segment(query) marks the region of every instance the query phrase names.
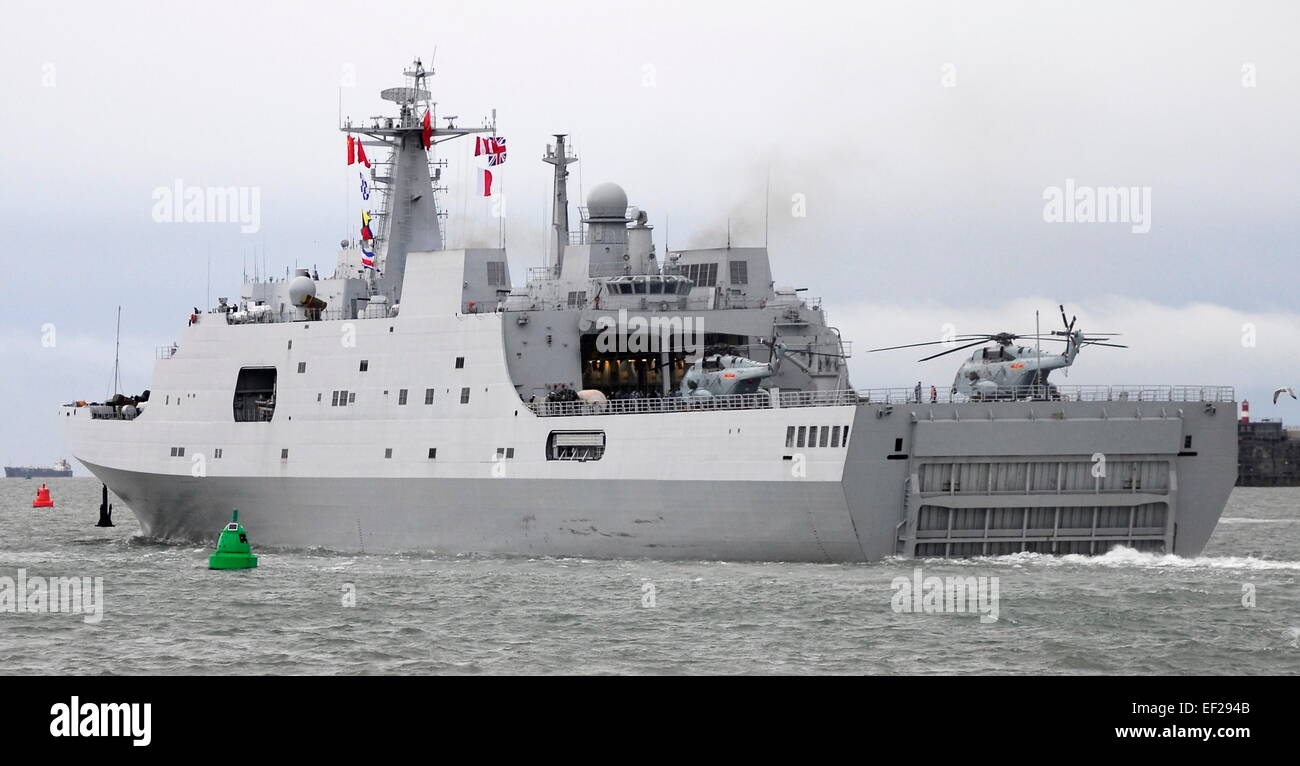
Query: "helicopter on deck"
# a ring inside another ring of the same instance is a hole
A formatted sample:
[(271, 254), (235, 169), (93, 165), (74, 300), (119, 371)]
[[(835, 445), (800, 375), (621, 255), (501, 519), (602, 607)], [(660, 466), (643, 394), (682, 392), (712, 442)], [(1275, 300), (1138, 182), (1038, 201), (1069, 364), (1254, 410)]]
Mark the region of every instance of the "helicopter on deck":
[(707, 397), (756, 393), (760, 382), (778, 372), (785, 354), (785, 345), (773, 342), (770, 362), (759, 362), (741, 355), (736, 348), (728, 346), (710, 347), (686, 371), (681, 381), (682, 393), (689, 397)]
[[(986, 346), (976, 351), (959, 367), (951, 389), (952, 393), (979, 400), (1028, 398), (1043, 399), (1060, 399), (1059, 390), (1047, 380), (1052, 370), (1070, 368), (1082, 347), (1091, 345), (1121, 348), (1128, 346), (1107, 342), (1118, 333), (1105, 333), (1086, 335), (1075, 327), (1077, 316), (1067, 320), (1063, 304), (1060, 308), (1064, 329), (1042, 334), (1017, 334), (1009, 333), (956, 335), (953, 339), (873, 349), (873, 352), (940, 344), (957, 346), (918, 360), (922, 362), (977, 346)], [(1042, 341), (1066, 343), (1062, 353), (1044, 353), (1041, 348)], [(1028, 341), (1029, 345), (1016, 344), (1017, 340)]]
[[(758, 392), (760, 382), (778, 373), (782, 362), (791, 351), (785, 344), (775, 340), (761, 340), (762, 346), (769, 349), (769, 362), (760, 362), (743, 355), (738, 347), (728, 345), (708, 347), (686, 371), (681, 381), (681, 392), (688, 397), (710, 397), (737, 394), (750, 394)], [(843, 355), (807, 350), (797, 350), (792, 353), (814, 356), (831, 356), (844, 359)]]

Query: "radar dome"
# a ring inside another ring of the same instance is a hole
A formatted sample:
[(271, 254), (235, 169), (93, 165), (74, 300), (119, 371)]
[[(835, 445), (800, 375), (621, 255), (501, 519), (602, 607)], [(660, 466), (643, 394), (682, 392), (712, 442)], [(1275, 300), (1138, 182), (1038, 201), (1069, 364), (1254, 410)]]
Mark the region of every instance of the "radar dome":
[(315, 296), (316, 290), (315, 282), (309, 277), (305, 276), (297, 276), (291, 282), (289, 286), (289, 294), (291, 302), (295, 305), (301, 306)]
[(612, 219), (621, 220), (625, 219), (627, 208), (627, 195), (621, 187), (614, 183), (607, 182), (594, 187), (588, 195), (587, 201), (588, 215), (590, 219)]

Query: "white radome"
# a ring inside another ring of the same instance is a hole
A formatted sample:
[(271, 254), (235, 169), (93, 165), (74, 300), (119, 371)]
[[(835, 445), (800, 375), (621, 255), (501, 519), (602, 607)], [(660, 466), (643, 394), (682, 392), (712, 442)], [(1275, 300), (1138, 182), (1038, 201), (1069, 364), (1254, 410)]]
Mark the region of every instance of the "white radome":
[(588, 215), (592, 219), (624, 219), (627, 211), (628, 203), (626, 192), (617, 184), (610, 182), (606, 182), (598, 185), (592, 189), (587, 198)]
[(290, 282), (289, 291), (290, 299), (294, 305), (300, 306), (304, 305), (307, 301), (315, 296), (316, 290), (315, 282), (309, 277), (299, 275)]

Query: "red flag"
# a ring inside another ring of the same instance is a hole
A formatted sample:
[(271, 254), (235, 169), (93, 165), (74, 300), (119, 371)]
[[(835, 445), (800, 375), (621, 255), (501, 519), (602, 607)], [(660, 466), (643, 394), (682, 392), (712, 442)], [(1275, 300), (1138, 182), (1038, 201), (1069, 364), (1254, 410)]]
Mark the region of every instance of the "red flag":
[(431, 114), (427, 109), (422, 122), (423, 127), (422, 136), (423, 147), (427, 149), (431, 147), (431, 139), (433, 134), (433, 130), (431, 122)]
[(355, 143), (357, 155), (357, 161), (364, 164), (367, 168), (371, 168), (371, 164), (367, 157), (363, 147), (362, 141), (359, 138)]
[(347, 137), (347, 164), (351, 165), (355, 163), (355, 140), (353, 136), (349, 135)]
[(480, 156), (485, 153), (485, 140), (481, 137), (475, 137), (475, 149), (474, 156)]
[(493, 175), (491, 171), (484, 169), (478, 169), (477, 188), (477, 192), (478, 196), (492, 196), (492, 192)]

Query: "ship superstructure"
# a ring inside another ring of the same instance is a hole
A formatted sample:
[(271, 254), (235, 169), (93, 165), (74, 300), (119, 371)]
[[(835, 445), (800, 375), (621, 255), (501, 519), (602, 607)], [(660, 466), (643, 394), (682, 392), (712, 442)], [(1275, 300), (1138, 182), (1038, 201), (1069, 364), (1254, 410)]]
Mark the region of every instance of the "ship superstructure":
[[(576, 159), (560, 134), (542, 156), (555, 170), (551, 244), (546, 261), (517, 286), (504, 248), (444, 249), (437, 198), (441, 165), (430, 153), (436, 142), (496, 129), (437, 126), (423, 66), (407, 70), (410, 85), (383, 92), (400, 114), (345, 128), (389, 153), (368, 178), (385, 201), (375, 226), (376, 270), (361, 265), (357, 243), (345, 242), (331, 278), (301, 270), (290, 280), (246, 283), (240, 299), (199, 315), (178, 343), (161, 351), (150, 394), (127, 405), (67, 406), (59, 413), (75, 455), (131, 507), (148, 535), (205, 539), (237, 507), (266, 544), (393, 550), (751, 560), (863, 561), (891, 555), (962, 556), (1017, 552), (1100, 553), (1117, 544), (1191, 555), (1201, 550), (1221, 513), (1237, 472), (1232, 389), (1209, 386), (1060, 386), (1046, 402), (1029, 391), (983, 402), (949, 392), (930, 399), (907, 389), (854, 389), (846, 366), (852, 350), (815, 299), (776, 281), (765, 246), (655, 251), (649, 212), (630, 205), (623, 188), (606, 182), (593, 188), (570, 226), (566, 168)], [(715, 396), (683, 384), (693, 363), (712, 380), (761, 367), (762, 381)]]

